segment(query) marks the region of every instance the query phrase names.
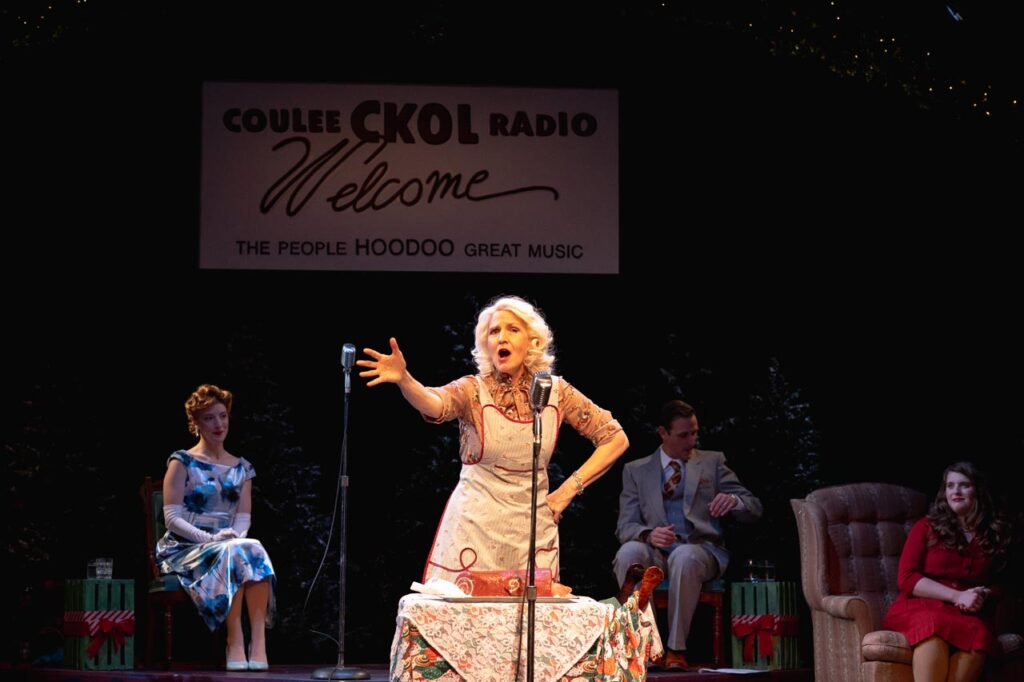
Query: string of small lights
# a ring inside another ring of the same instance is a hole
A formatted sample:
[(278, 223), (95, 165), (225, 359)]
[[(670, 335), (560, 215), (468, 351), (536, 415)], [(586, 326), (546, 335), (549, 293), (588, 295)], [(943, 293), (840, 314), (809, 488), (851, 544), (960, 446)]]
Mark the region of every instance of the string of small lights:
[[(810, 0), (782, 3), (771, 0), (731, 0), (727, 2), (694, 2), (690, 0), (655, 0), (647, 2), (632, 1), (593, 12), (605, 12), (598, 19), (611, 25), (628, 19), (636, 32), (632, 39), (672, 40), (672, 32), (666, 26), (707, 26), (744, 35), (778, 59), (797, 59), (818, 66), (841, 79), (857, 79), (870, 86), (898, 92), (916, 106), (957, 119), (979, 121), (1014, 142), (1024, 141), (1021, 101), (1024, 97), (1019, 40), (1013, 40), (1024, 16), (1020, 3), (946, 2), (939, 0), (912, 3), (884, 2), (880, 0)], [(8, 0), (0, 10), (8, 49), (43, 49), (82, 34), (127, 10), (104, 0)], [(459, 33), (450, 29), (458, 9), (457, 4), (438, 2), (395, 7), (390, 11), (416, 14), (414, 24), (432, 42), (459, 41)]]

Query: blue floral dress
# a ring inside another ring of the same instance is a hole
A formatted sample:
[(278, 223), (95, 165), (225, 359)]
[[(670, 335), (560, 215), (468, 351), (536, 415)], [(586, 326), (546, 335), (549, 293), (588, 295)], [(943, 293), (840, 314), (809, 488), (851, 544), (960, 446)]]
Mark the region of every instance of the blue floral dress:
[[(275, 574), (269, 557), (259, 540), (243, 538), (197, 544), (168, 531), (156, 544), (156, 559), (161, 571), (166, 574), (176, 574), (182, 586), (195, 603), (201, 616), (212, 631), (224, 623), (236, 592), (243, 583), (270, 579), (273, 586)], [(176, 459), (185, 466), (184, 519), (193, 525), (212, 534), (232, 525), (244, 482), (256, 476), (253, 466), (243, 458), (234, 466), (207, 463), (194, 458), (186, 451), (178, 450), (169, 457), (168, 462)], [(272, 589), (268, 611), (268, 626), (273, 623), (274, 601)]]

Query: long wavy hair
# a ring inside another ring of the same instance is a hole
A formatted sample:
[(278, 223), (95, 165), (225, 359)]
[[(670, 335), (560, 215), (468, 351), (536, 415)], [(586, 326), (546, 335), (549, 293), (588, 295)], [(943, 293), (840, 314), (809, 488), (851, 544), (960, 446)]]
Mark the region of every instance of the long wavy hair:
[(946, 483), (950, 473), (958, 473), (968, 478), (974, 487), (975, 503), (965, 519), (966, 526), (974, 531), (984, 554), (995, 557), (1002, 557), (1011, 541), (1012, 535), (1009, 521), (997, 508), (984, 475), (972, 462), (957, 462), (947, 467), (943, 473), (939, 490), (927, 516), (932, 533), (934, 543), (940, 542), (947, 547), (963, 553), (969, 544), (955, 512), (950, 508), (946, 498)]

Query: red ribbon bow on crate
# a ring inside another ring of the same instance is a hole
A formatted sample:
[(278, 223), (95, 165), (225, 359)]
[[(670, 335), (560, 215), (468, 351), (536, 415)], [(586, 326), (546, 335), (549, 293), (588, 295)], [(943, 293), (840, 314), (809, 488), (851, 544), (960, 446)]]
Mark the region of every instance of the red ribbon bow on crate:
[(733, 634), (744, 639), (743, 654), (744, 663), (754, 661), (753, 653), (755, 638), (758, 643), (758, 652), (761, 657), (771, 657), (774, 652), (772, 636), (795, 636), (797, 632), (798, 617), (792, 615), (770, 614), (760, 615), (732, 615), (732, 626)]
[(65, 612), (64, 625), (64, 635), (69, 636), (86, 636), (92, 638), (86, 650), (89, 656), (96, 657), (102, 646), (112, 637), (114, 650), (118, 651), (124, 644), (125, 637), (134, 635), (135, 627), (135, 616), (133, 611), (120, 610), (120, 611), (103, 610), (101, 611), (77, 611)]

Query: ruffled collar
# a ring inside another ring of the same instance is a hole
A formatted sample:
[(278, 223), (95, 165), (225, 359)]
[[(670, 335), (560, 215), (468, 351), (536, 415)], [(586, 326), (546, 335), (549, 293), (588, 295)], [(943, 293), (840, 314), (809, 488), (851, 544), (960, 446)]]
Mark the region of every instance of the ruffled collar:
[(531, 376), (529, 372), (524, 372), (514, 381), (511, 376), (501, 373), (493, 372), (485, 379), (490, 379), (490, 383), (500, 390), (506, 391), (519, 390), (524, 391), (528, 393), (531, 382)]
[(529, 400), (529, 394), (531, 382), (531, 373), (525, 372), (516, 380), (507, 375), (499, 373), (492, 373), (484, 377), (485, 384), (490, 392), (495, 405), (501, 409), (506, 415), (519, 418), (529, 417), (533, 413)]

